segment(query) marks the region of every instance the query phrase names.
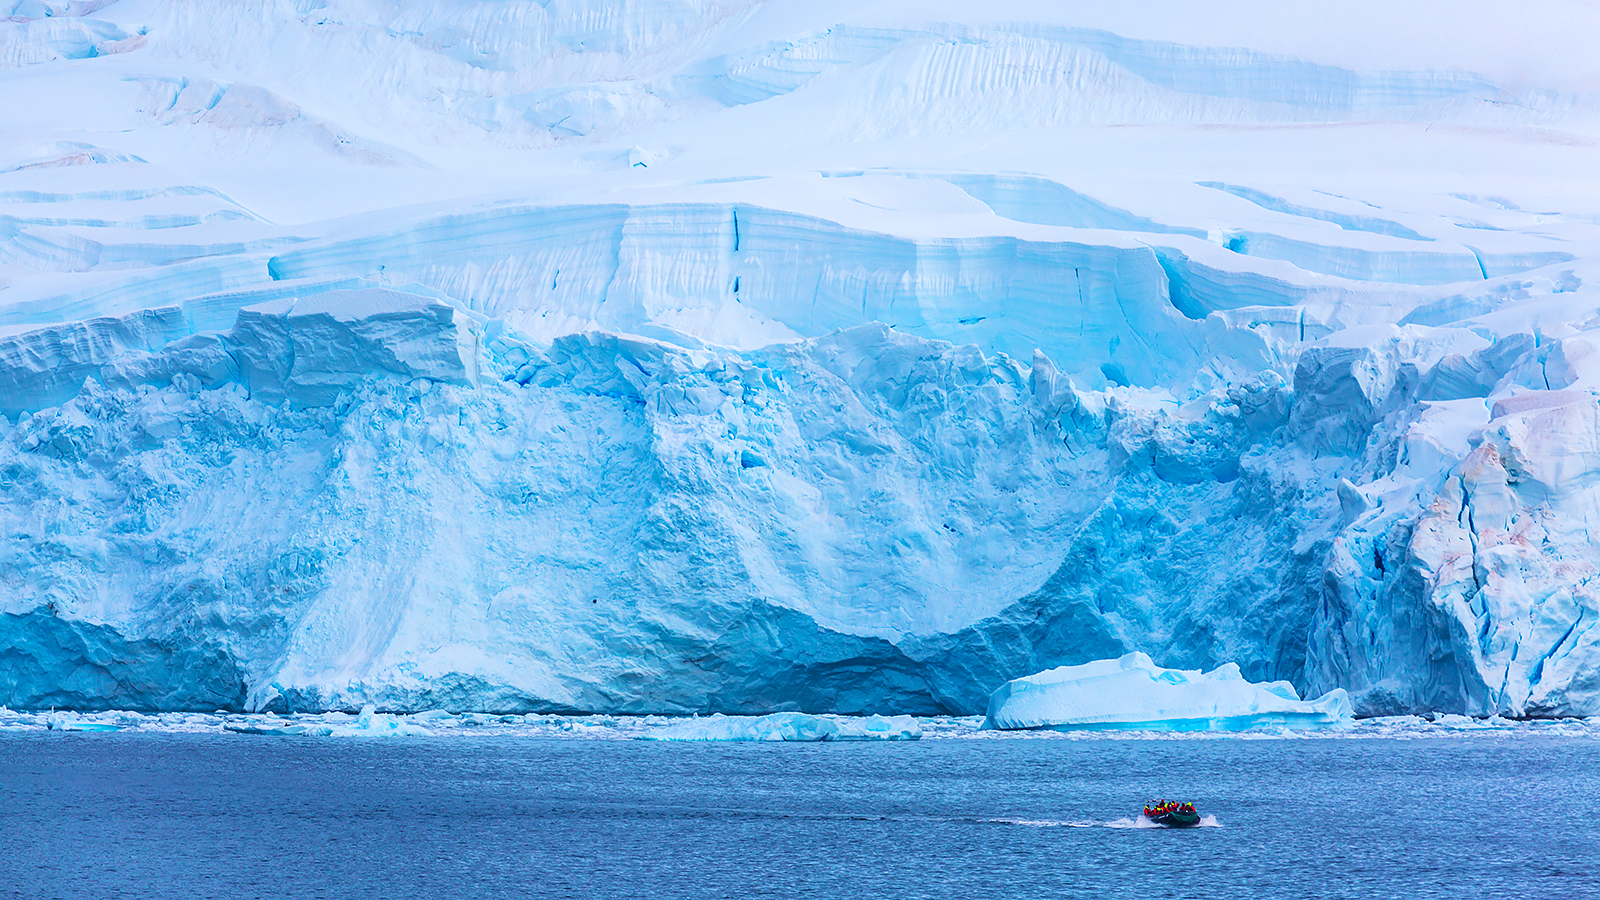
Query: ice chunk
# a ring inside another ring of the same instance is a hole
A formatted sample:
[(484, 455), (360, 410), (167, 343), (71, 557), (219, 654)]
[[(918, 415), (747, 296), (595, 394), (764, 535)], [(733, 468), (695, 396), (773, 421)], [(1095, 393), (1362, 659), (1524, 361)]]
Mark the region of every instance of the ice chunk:
[(48, 718), (46, 724), (49, 730), (69, 732), (113, 732), (121, 729), (120, 725), (105, 722), (87, 721), (76, 718), (55, 714)]
[(138, 311), (123, 317), (100, 317), (74, 323), (40, 328), (0, 338), (0, 411), (11, 414), (34, 411), (63, 403), (78, 394), (86, 377), (104, 378), (119, 358), (157, 349), (188, 335), (181, 310), (173, 306)]
[(716, 715), (689, 720), (642, 735), (640, 739), (666, 741), (831, 741), (920, 740), (922, 731), (912, 716), (885, 717), (877, 715), (859, 718), (809, 715), (795, 712), (785, 712), (756, 717)]
[(304, 405), (327, 405), (342, 391), (369, 374), (384, 374), (456, 384), (468, 384), (453, 307), (435, 300), (388, 289), (330, 291), (295, 300), (272, 301), (243, 308), (227, 339), (251, 392), (274, 401), (286, 397)]
[(991, 695), (984, 727), (1002, 729), (1052, 728), (1057, 729), (1241, 730), (1257, 726), (1320, 727), (1349, 725), (1353, 719), (1348, 693), (1337, 688), (1315, 701), (1302, 701), (1289, 682), (1260, 684), (1244, 681), (1237, 664), (1229, 663), (1210, 672), (1161, 668), (1142, 652), (1132, 652), (1120, 658), (1057, 668), (1007, 682)]

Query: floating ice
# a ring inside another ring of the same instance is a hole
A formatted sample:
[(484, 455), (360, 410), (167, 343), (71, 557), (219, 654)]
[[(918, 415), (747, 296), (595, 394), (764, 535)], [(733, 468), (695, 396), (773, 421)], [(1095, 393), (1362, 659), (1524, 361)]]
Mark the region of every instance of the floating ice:
[(1120, 658), (1057, 668), (1008, 682), (991, 694), (985, 726), (1000, 729), (1054, 728), (1059, 729), (1225, 730), (1241, 730), (1259, 726), (1318, 727), (1350, 725), (1353, 715), (1347, 693), (1337, 688), (1315, 701), (1302, 701), (1289, 682), (1254, 684), (1244, 680), (1237, 665), (1230, 663), (1206, 673), (1158, 667), (1145, 653), (1133, 652)]
[(689, 720), (640, 735), (641, 739), (663, 741), (776, 741), (799, 742), (834, 741), (897, 741), (920, 740), (922, 733), (916, 719), (910, 716), (852, 718), (785, 712), (756, 717), (714, 716)]
[(46, 721), (46, 725), (49, 730), (68, 732), (79, 732), (98, 733), (120, 731), (122, 726), (114, 723), (88, 721), (75, 717), (57, 714), (49, 716)]
[(280, 725), (254, 722), (224, 724), (224, 729), (231, 732), (256, 735), (346, 737), (420, 736), (432, 734), (429, 730), (409, 721), (410, 717), (377, 713), (373, 705), (368, 704), (352, 721), (344, 722), (350, 718), (339, 713), (322, 716), (323, 721), (306, 721)]
[[(116, 710), (94, 713), (30, 712), (0, 708), (0, 732), (44, 732), (48, 730), (87, 732), (221, 734), (232, 733), (285, 736), (340, 736), (426, 734), (443, 739), (468, 736), (496, 739), (632, 740), (716, 721), (719, 717), (610, 716), (512, 715), (491, 717), (485, 724), (467, 725), (467, 717), (443, 712), (413, 716), (373, 715), (367, 728), (360, 727), (359, 717), (342, 712), (292, 715), (215, 713), (142, 713)], [(1056, 730), (1046, 728), (1013, 730), (985, 729), (980, 717), (893, 717), (885, 719), (894, 733), (920, 733), (920, 740), (1068, 740), (1072, 741), (1175, 740), (1291, 740), (1309, 737), (1355, 740), (1372, 739), (1497, 740), (1564, 738), (1592, 740), (1600, 736), (1600, 719), (1514, 720), (1444, 716), (1432, 720), (1416, 716), (1359, 718), (1349, 727), (1312, 730), (1269, 728), (1250, 731)], [(828, 717), (846, 733), (872, 731), (883, 726), (871, 717)], [(754, 717), (726, 717), (747, 722)]]

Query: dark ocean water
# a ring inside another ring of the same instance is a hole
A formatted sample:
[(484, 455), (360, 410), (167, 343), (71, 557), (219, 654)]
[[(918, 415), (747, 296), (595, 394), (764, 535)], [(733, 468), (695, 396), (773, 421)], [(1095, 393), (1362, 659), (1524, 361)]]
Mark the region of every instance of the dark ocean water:
[[(0, 897), (32, 898), (580, 898), (1441, 897), (1600, 898), (1600, 743), (1591, 739), (1466, 737), (1419, 740), (931, 740), (900, 744), (679, 744), (512, 737), (378, 740), (278, 738), (207, 734), (72, 734), (0, 733)], [(1050, 823), (1108, 823), (1130, 816), (1153, 794), (1193, 800), (1223, 827), (1170, 831)]]

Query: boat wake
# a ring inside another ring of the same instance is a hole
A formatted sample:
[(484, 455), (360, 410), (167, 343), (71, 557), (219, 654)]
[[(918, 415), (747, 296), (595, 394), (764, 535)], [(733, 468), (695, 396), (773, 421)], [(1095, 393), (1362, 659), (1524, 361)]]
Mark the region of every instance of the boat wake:
[(1037, 820), (1005, 818), (983, 820), (990, 823), (1045, 828), (1061, 827), (1076, 828), (1104, 827), (1107, 823), (1089, 820)]
[[(1107, 821), (1093, 820), (1039, 820), (1008, 818), (1000, 818), (985, 820), (992, 823), (1044, 828), (1062, 827), (1069, 828), (1155, 829), (1164, 829), (1164, 827), (1141, 815), (1136, 817), (1125, 817)], [(1218, 828), (1222, 827), (1214, 815), (1203, 815), (1197, 827), (1205, 827)]]

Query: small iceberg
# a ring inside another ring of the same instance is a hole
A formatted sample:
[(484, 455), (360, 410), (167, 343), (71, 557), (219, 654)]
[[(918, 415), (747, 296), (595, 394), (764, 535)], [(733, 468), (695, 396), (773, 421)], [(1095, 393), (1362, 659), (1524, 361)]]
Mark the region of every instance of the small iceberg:
[(305, 725), (277, 724), (263, 724), (227, 722), (223, 724), (223, 730), (227, 732), (250, 735), (263, 735), (280, 736), (303, 735), (308, 734), (307, 729)]
[(83, 732), (96, 733), (113, 732), (121, 730), (121, 726), (117, 724), (70, 719), (59, 715), (51, 715), (47, 720), (46, 726), (48, 730), (53, 730), (67, 732)]
[(640, 735), (641, 740), (672, 741), (776, 741), (799, 742), (834, 741), (898, 741), (919, 740), (922, 735), (919, 725), (912, 716), (885, 717), (876, 715), (860, 718), (810, 715), (793, 711), (757, 717), (716, 715), (688, 720)]
[(1313, 701), (1303, 701), (1289, 682), (1258, 684), (1245, 681), (1237, 664), (1229, 663), (1210, 672), (1161, 668), (1140, 651), (1115, 659), (1057, 668), (1007, 682), (991, 694), (983, 728), (995, 729), (1237, 731), (1263, 726), (1298, 728), (1347, 727), (1354, 722), (1348, 693), (1338, 688)]

